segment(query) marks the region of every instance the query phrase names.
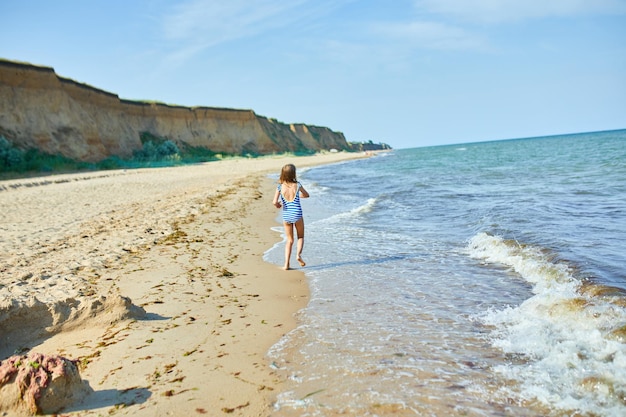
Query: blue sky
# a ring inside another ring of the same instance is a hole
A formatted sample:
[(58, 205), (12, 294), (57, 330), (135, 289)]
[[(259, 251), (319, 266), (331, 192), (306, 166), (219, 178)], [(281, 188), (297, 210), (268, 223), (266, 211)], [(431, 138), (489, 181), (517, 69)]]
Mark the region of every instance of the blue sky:
[(343, 132), (349, 141), (382, 141), (401, 148), (626, 128), (626, 0), (190, 0), (186, 1), (106, 0), (3, 0), (0, 5), (0, 57), (54, 68), (57, 74), (117, 94), (124, 99), (155, 100), (171, 104), (252, 109), (258, 114), (289, 123), (308, 123)]

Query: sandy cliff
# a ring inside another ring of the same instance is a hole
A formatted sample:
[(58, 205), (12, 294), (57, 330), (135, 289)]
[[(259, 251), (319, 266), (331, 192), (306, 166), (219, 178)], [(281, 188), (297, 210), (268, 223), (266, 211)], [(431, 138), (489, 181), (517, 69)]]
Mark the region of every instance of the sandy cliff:
[(349, 148), (344, 135), (326, 128), (301, 124), (287, 124), (255, 114), (253, 110), (245, 110), (203, 107), (185, 107), (120, 99), (117, 95), (57, 76), (52, 68), (36, 66), (4, 60), (0, 60), (0, 133), (21, 149), (36, 148), (49, 154), (59, 154), (77, 160), (97, 162), (110, 156), (131, 157), (134, 150), (141, 149), (140, 133), (145, 132), (174, 141), (179, 147), (185, 144), (205, 148), (218, 153), (252, 153), (265, 154), (279, 152)]

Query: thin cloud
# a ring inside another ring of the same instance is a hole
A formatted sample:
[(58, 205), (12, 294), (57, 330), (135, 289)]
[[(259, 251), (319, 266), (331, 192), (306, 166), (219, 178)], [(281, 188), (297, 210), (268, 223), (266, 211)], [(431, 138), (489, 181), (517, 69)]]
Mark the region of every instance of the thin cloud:
[(163, 18), (163, 37), (175, 51), (168, 55), (170, 61), (181, 63), (209, 48), (229, 41), (260, 35), (268, 31), (286, 27), (299, 21), (308, 20), (330, 13), (342, 4), (353, 0), (336, 1), (292, 0), (288, 2), (280, 0), (257, 0), (252, 2), (248, 0), (233, 0), (225, 1), (203, 0), (192, 0), (176, 6)]
[(208, 44), (214, 44), (229, 40), (252, 35), (273, 26), (280, 25), (279, 16), (304, 3), (304, 1), (296, 1), (286, 4), (271, 0), (258, 1), (253, 4), (244, 0), (231, 0), (227, 2), (221, 2), (202, 0), (195, 0), (175, 7), (172, 14), (164, 17), (164, 35), (166, 39), (175, 40), (183, 40), (201, 37)]
[(450, 50), (480, 50), (487, 49), (487, 43), (482, 37), (458, 27), (439, 22), (417, 21), (406, 23), (395, 23), (379, 24), (374, 26), (374, 31), (386, 37), (395, 39), (416, 47), (431, 49)]
[(496, 23), (555, 17), (569, 17), (585, 15), (621, 15), (626, 14), (626, 0), (621, 0), (414, 0), (414, 7), (420, 12), (445, 15), (459, 18), (465, 20), (479, 22)]

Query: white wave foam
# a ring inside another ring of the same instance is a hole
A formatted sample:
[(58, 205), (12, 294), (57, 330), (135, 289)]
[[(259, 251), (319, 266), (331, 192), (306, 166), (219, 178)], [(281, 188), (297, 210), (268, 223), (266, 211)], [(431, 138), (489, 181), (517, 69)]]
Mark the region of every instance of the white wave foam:
[(286, 241), (286, 236), (284, 232), (284, 228), (281, 226), (274, 226), (276, 227), (271, 227), (271, 230), (275, 232), (280, 234), (282, 240), (278, 242), (274, 243), (274, 245), (268, 249), (263, 253), (263, 260), (267, 262), (271, 263), (271, 261), (269, 257), (272, 252), (279, 246), (285, 243)]
[(572, 275), (568, 265), (552, 263), (548, 257), (538, 248), (531, 246), (524, 246), (515, 241), (507, 241), (498, 236), (494, 236), (483, 233), (479, 233), (470, 240), (468, 247), (470, 256), (477, 259), (483, 259), (488, 262), (502, 264), (510, 267), (527, 281), (535, 286), (536, 293), (554, 286), (559, 286), (561, 290), (575, 291), (579, 283)]
[[(597, 297), (587, 297), (577, 291), (580, 284), (575, 278), (567, 265), (553, 263), (545, 252), (535, 247), (527, 246), (483, 233), (479, 233), (471, 239), (467, 248), (471, 257), (508, 266), (533, 286), (533, 296), (518, 306), (489, 311), (479, 318), (486, 324), (493, 326), (494, 345), (516, 358), (522, 359), (494, 369), (507, 377), (519, 382), (521, 391), (517, 393), (523, 401), (536, 399), (552, 407), (567, 411), (575, 410), (584, 414), (588, 413), (607, 416), (626, 416), (626, 345), (607, 336), (615, 327), (626, 324), (626, 312), (624, 308)], [(516, 395), (510, 391), (506, 395)]]
[(309, 193), (316, 196), (322, 194), (326, 194), (330, 189), (329, 187), (323, 186), (317, 183), (318, 182), (309, 181), (305, 183), (303, 183), (303, 184)]
[(370, 198), (362, 205), (348, 211), (339, 213), (325, 219), (321, 220), (321, 222), (333, 222), (339, 220), (345, 220), (349, 218), (354, 218), (367, 213), (371, 212), (374, 208), (378, 198)]

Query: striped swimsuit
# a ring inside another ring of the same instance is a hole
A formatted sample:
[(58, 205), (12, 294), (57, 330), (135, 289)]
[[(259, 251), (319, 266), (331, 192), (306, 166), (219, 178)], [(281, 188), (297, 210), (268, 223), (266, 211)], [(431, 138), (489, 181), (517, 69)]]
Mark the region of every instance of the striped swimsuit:
[(282, 184), (279, 184), (277, 187), (280, 193), (280, 198), (282, 203), (283, 209), (282, 215), (284, 223), (288, 223), (292, 224), (295, 223), (303, 217), (302, 208), (301, 208), (299, 192), (301, 185), (298, 181), (295, 196), (295, 198), (291, 201), (286, 200), (281, 191)]

